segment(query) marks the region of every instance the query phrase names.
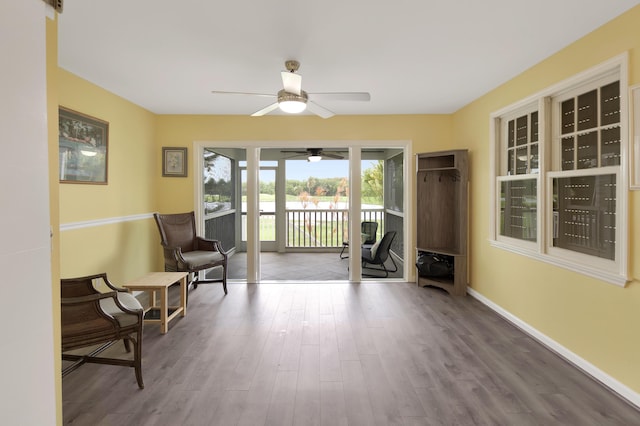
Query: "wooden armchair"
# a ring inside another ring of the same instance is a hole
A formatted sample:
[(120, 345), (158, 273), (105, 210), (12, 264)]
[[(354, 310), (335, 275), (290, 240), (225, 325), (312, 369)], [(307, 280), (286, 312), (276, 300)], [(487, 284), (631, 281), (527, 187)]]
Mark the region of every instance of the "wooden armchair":
[[(61, 311), (62, 357), (63, 361), (73, 361), (73, 363), (62, 370), (63, 377), (86, 362), (133, 367), (139, 388), (144, 388), (141, 370), (141, 356), (143, 317), (143, 308), (136, 298), (125, 290), (115, 287), (107, 278), (105, 273), (76, 278), (61, 279)], [(133, 360), (97, 356), (119, 340), (123, 340), (126, 351), (131, 352), (130, 344), (133, 343)], [(93, 283), (101, 281), (112, 291), (104, 293), (97, 290)], [(69, 351), (96, 346), (87, 354), (68, 353)]]
[[(196, 235), (195, 216), (193, 211), (188, 213), (170, 214), (153, 213), (161, 236), (161, 244), (164, 250), (165, 272), (187, 272), (194, 275), (190, 283), (196, 288), (198, 284), (222, 282), (224, 293), (227, 294), (227, 256), (219, 240), (205, 239)], [(222, 267), (222, 279), (198, 279), (198, 272), (215, 267)]]

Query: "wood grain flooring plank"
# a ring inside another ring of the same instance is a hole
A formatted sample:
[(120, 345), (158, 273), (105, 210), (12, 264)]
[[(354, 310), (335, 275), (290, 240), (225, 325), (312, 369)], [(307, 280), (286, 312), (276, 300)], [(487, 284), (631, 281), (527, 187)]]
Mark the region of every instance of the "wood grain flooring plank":
[(318, 285), (309, 285), (307, 292), (307, 300), (306, 300), (303, 324), (302, 343), (303, 345), (312, 344), (319, 345), (319, 318), (320, 314), (319, 312)]
[[(206, 422), (192, 423), (194, 426), (198, 425), (217, 426), (226, 426), (238, 424), (241, 414), (245, 409), (248, 391), (240, 391), (230, 390), (222, 393), (220, 400), (214, 413)], [(183, 425), (186, 423), (178, 422), (166, 423), (168, 424)]]
[(297, 371), (299, 366), (302, 341), (303, 324), (304, 318), (304, 309), (296, 309), (291, 311), (291, 313), (284, 337), (284, 342), (279, 363), (279, 370)]
[(320, 350), (318, 345), (303, 345), (301, 348), (294, 412), (293, 424), (303, 426), (315, 426), (320, 425), (321, 415), (321, 394), (320, 371)]
[(374, 420), (372, 404), (370, 399), (361, 364), (361, 361), (341, 361), (343, 381), (343, 386), (345, 405), (345, 411), (349, 426), (370, 426), (374, 424)]
[(401, 417), (424, 417), (425, 413), (418, 396), (410, 381), (405, 365), (400, 358), (387, 358), (379, 357), (378, 359), (386, 377), (389, 389), (393, 396), (395, 405)]
[(360, 361), (362, 366), (362, 370), (373, 413), (375, 425), (402, 425), (402, 420), (399, 408), (400, 405), (392, 390), (387, 376), (384, 370), (379, 356), (375, 355), (363, 355)]
[(296, 392), (298, 375), (297, 371), (278, 371), (269, 406), (268, 413), (265, 426), (283, 426), (292, 425), (295, 406)]
[(355, 360), (359, 359), (358, 349), (352, 328), (349, 317), (346, 311), (346, 305), (341, 304), (334, 306), (334, 318), (336, 326), (336, 335), (338, 346), (340, 360)]
[(319, 332), (320, 344), (319, 343), (320, 353), (320, 381), (342, 381), (340, 358), (337, 336), (336, 331), (336, 327), (333, 314), (320, 314)]
[(348, 426), (349, 424), (346, 412), (344, 391), (342, 382), (320, 382), (321, 389), (320, 402), (321, 409), (320, 414), (320, 423), (313, 422), (312, 424), (319, 424), (323, 426)]

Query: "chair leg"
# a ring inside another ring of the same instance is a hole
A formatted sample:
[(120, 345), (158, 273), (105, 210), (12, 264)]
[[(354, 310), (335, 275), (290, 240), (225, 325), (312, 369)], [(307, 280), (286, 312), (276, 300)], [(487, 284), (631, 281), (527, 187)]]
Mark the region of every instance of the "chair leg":
[(382, 277), (379, 277), (375, 275), (362, 275), (364, 276), (378, 278), (386, 278), (389, 276), (389, 272), (396, 272), (397, 270), (397, 266), (393, 260), (394, 259), (391, 259), (393, 264), (394, 264), (395, 269), (393, 270), (388, 270), (386, 267), (384, 261), (381, 265), (380, 264), (381, 268), (369, 267), (366, 266), (367, 262), (362, 261), (362, 267), (363, 269), (367, 269), (379, 271), (382, 271), (386, 274)]
[(398, 267), (393, 258), (393, 255), (390, 254), (389, 257), (391, 260), (394, 267), (394, 269), (392, 270), (389, 271), (391, 272), (396, 272), (398, 271)]
[(195, 290), (198, 284), (217, 283), (223, 283), (223, 288), (225, 295), (228, 294), (227, 287), (227, 265), (219, 265), (214, 268), (222, 267), (222, 279), (207, 279), (207, 278), (200, 280), (198, 277), (198, 272), (195, 272), (194, 278), (191, 282)]
[(223, 278), (222, 280), (223, 288), (225, 295), (228, 294), (227, 287), (227, 267), (225, 264), (223, 267)]
[(140, 389), (144, 389), (144, 385), (142, 377), (141, 364), (142, 355), (141, 352), (141, 336), (139, 332), (139, 338), (135, 340), (132, 339), (134, 346), (134, 366), (135, 374), (138, 385)]
[[(196, 289), (198, 285), (198, 272), (193, 272), (195, 273), (189, 273), (189, 278), (190, 284), (192, 284), (194, 289)], [(193, 279), (191, 279), (191, 274), (193, 274)]]
[(348, 247), (348, 243), (344, 242), (343, 241), (342, 248), (342, 249), (340, 253), (340, 259), (344, 259), (350, 257), (347, 255), (345, 256), (343, 255), (345, 251)]

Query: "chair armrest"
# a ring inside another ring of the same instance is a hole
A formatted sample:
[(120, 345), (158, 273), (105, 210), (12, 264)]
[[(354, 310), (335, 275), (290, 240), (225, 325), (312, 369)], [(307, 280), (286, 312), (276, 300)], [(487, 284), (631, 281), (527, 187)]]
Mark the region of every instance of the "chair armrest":
[(180, 265), (185, 265), (186, 261), (183, 256), (181, 247), (177, 246), (169, 246), (163, 243), (162, 244), (164, 253), (165, 265), (173, 265), (174, 268), (176, 268)]
[(116, 297), (117, 292), (108, 292), (106, 293), (97, 293), (89, 295), (83, 296), (65, 298), (61, 298), (61, 305), (74, 305), (92, 302), (112, 297)]
[(128, 292), (128, 290), (123, 288), (118, 287), (111, 283), (109, 279), (108, 279), (106, 275), (105, 274), (102, 278), (107, 287), (114, 291), (119, 292)]
[(227, 255), (223, 248), (221, 243), (219, 240), (211, 239), (207, 239), (200, 237), (196, 237), (197, 247), (198, 250), (207, 251), (216, 251), (222, 254), (226, 259)]
[(121, 302), (118, 297), (118, 291), (112, 291), (112, 292), (92, 294), (92, 295), (83, 296), (68, 298), (61, 298), (61, 306), (71, 306), (85, 304), (95, 304), (97, 309), (103, 314), (113, 319), (113, 315), (105, 311), (100, 304), (100, 301), (106, 299), (112, 299), (117, 308), (124, 313), (133, 315), (142, 316), (144, 312), (142, 309), (130, 309)]

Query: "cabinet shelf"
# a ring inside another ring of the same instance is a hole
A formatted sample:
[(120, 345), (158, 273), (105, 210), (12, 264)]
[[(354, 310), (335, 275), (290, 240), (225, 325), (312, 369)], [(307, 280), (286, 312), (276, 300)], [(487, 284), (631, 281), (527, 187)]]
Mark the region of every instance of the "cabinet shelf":
[(452, 268), (454, 274), (444, 277), (425, 276), (418, 273), (417, 284), (421, 286), (433, 286), (441, 288), (453, 295), (465, 295), (467, 286), (467, 259), (468, 165), (468, 150), (452, 150), (429, 153), (421, 153), (416, 155), (417, 177), (417, 221), (416, 258), (424, 253), (444, 256)]
[(418, 276), (418, 285), (422, 287), (429, 286), (433, 286), (443, 288), (449, 292), (453, 291), (454, 283), (453, 278), (444, 278), (428, 277)]
[(454, 171), (458, 169), (455, 167), (433, 167), (431, 168), (426, 168), (418, 169), (418, 172), (422, 172), (439, 171)]
[(464, 256), (465, 254), (455, 248), (433, 247), (424, 247), (420, 246), (416, 248), (420, 252), (428, 252), (450, 256)]

